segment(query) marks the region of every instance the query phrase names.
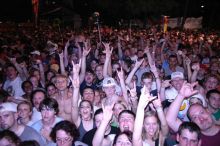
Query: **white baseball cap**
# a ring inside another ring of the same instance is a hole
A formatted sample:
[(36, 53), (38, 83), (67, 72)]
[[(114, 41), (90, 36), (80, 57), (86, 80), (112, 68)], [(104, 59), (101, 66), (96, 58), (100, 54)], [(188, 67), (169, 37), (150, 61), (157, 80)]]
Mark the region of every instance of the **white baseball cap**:
[(104, 78), (104, 80), (102, 82), (102, 86), (105, 87), (116, 86), (116, 83), (114, 79), (110, 77), (108, 77)]
[(176, 79), (174, 78), (179, 78), (184, 79), (184, 76), (182, 72), (180, 72), (176, 71), (178, 72), (173, 72), (171, 75), (171, 80)]
[(10, 111), (11, 112), (17, 112), (17, 104), (10, 102), (7, 102), (0, 104), (0, 112)]

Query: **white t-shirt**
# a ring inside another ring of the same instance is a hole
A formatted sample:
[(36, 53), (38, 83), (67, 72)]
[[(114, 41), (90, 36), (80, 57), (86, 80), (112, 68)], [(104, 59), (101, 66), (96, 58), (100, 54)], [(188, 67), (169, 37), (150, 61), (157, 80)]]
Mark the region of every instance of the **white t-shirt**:
[(34, 124), (37, 120), (38, 121), (42, 119), (42, 117), (41, 112), (40, 112), (34, 107), (33, 109), (32, 118), (31, 118)]
[[(183, 121), (189, 121), (189, 120), (187, 116), (187, 112), (190, 105), (189, 104), (189, 98), (185, 99), (183, 100), (185, 101), (183, 101), (178, 114), (178, 118), (182, 120)], [(170, 88), (165, 90), (165, 95), (166, 99), (170, 102), (174, 102), (173, 101), (176, 97), (178, 95), (178, 91), (173, 87)]]
[(17, 97), (22, 97), (20, 96), (24, 95), (24, 93), (21, 87), (22, 82), (23, 82), (21, 78), (18, 76), (12, 81), (7, 79), (4, 84), (3, 89), (6, 91), (12, 96), (16, 98)]

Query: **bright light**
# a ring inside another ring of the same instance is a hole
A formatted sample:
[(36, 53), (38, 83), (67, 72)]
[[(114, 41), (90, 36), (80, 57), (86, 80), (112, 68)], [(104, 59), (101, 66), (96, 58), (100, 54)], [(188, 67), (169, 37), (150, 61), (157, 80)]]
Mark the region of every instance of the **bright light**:
[(201, 8), (204, 8), (204, 5), (201, 5)]

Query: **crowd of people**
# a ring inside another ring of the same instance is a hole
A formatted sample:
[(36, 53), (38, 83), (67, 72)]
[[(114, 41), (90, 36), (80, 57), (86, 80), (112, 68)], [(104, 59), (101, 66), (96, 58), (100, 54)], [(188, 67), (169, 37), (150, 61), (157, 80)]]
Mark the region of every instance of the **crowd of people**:
[(101, 30), (101, 37), (97, 29), (86, 29), (79, 31), (74, 30), (69, 27), (54, 27), (48, 24), (41, 25), (36, 28), (27, 28), (22, 26), (0, 32), (0, 146), (76, 146), (198, 146), (220, 146), (220, 140), (220, 40), (218, 31), (194, 31), (174, 29), (165, 33), (154, 26), (147, 29), (136, 29), (112, 28), (106, 27)]

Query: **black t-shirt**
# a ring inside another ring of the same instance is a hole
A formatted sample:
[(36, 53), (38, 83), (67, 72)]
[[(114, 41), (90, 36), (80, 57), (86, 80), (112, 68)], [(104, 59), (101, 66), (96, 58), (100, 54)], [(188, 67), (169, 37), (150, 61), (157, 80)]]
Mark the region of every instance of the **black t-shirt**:
[[(83, 142), (89, 146), (92, 146), (92, 141), (94, 136), (97, 129), (98, 128), (93, 128), (93, 129), (87, 132), (84, 136), (82, 140), (82, 142)], [(111, 134), (116, 134), (120, 133), (120, 132), (119, 128), (118, 128), (111, 126), (111, 130), (109, 134), (104, 136), (105, 137), (106, 137)]]

